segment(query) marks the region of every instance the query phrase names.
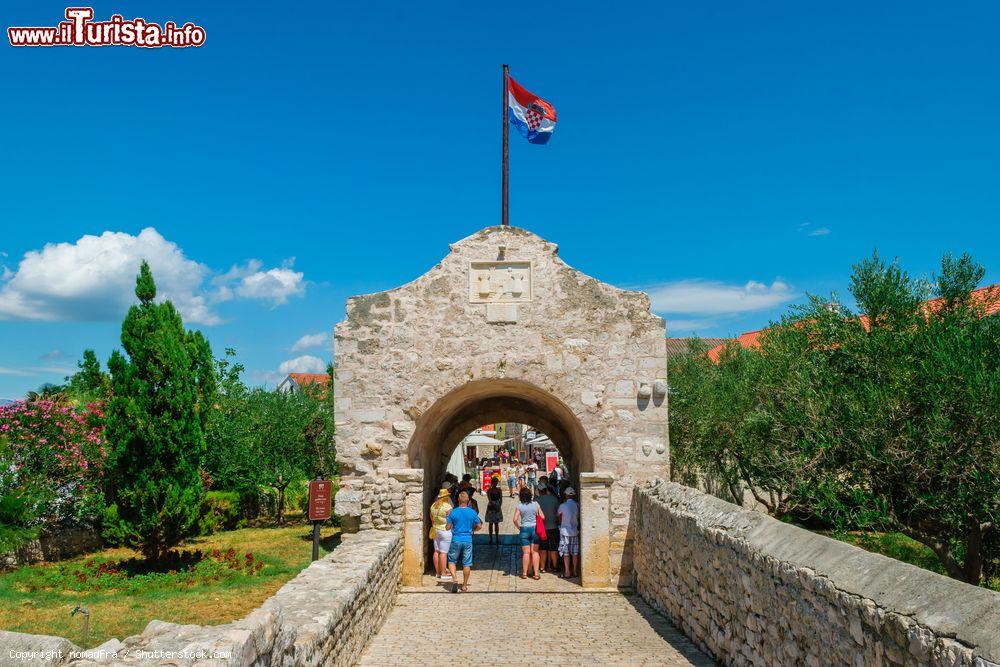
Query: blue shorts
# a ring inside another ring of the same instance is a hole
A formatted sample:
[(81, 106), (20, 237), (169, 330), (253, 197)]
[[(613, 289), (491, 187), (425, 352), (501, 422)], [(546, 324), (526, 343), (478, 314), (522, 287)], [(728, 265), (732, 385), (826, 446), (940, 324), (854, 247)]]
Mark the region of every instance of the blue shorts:
[(534, 545), (538, 545), (540, 542), (535, 526), (524, 527), (523, 525), (520, 529), (519, 535), (520, 545), (523, 547)]
[(448, 564), (459, 564), (463, 567), (472, 567), (473, 561), (473, 546), (471, 542), (457, 542), (453, 540), (449, 548), (448, 555)]

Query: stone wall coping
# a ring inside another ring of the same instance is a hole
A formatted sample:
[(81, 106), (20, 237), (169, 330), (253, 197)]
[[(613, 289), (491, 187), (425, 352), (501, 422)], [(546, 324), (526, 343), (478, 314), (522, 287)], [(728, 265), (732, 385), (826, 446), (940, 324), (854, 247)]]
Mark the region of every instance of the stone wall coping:
[(317, 603), (328, 606), (325, 615), (337, 614), (346, 603), (356, 595), (356, 590), (367, 582), (368, 568), (376, 555), (389, 551), (394, 544), (402, 539), (399, 530), (376, 530), (342, 537), (343, 542), (325, 557), (312, 563), (299, 574), (280, 588), (277, 593), (263, 603), (260, 610), (281, 613), (285, 621), (300, 632), (311, 623), (316, 624), (319, 620), (316, 608)]
[(690, 516), (704, 530), (720, 530), (747, 543), (753, 550), (802, 568), (807, 568), (830, 580), (838, 590), (867, 599), (886, 609), (911, 618), (918, 623), (980, 650), (980, 657), (1000, 663), (1000, 593), (959, 581), (777, 520), (760, 512), (745, 509), (686, 486), (656, 478), (648, 483), (645, 490), (653, 499), (668, 506), (670, 511)]

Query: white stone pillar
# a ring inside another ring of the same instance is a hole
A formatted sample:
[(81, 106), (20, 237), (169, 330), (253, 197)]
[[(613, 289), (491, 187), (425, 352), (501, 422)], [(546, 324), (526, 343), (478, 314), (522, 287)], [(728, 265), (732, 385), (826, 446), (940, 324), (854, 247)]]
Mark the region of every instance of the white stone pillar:
[(403, 547), (402, 586), (421, 586), (424, 572), (426, 541), (424, 531), (423, 508), (423, 469), (394, 469), (387, 471), (389, 476), (404, 483), (403, 518)]
[(579, 474), (580, 488), (579, 495), (580, 513), (581, 584), (585, 588), (611, 587), (610, 534), (610, 489), (614, 476), (609, 472), (592, 472)]

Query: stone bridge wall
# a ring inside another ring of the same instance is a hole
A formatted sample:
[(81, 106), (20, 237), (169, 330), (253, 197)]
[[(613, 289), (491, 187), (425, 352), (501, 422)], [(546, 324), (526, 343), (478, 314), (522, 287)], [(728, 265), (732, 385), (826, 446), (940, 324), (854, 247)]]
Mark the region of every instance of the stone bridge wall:
[(810, 532), (736, 506), (690, 488), (658, 479), (636, 487), (633, 517), (637, 592), (650, 604), (670, 617), (698, 646), (728, 665), (936, 665), (988, 667), (1000, 662), (1000, 593), (969, 585)]
[[(71, 653), (81, 650), (63, 638), (0, 631), (0, 644), (3, 648), (0, 665), (7, 664), (8, 650), (23, 652), (57, 651), (49, 661), (16, 661), (28, 665), (70, 665), (77, 667), (161, 664), (182, 665), (299, 667), (355, 664), (370, 638), (378, 632), (395, 601), (402, 570), (402, 539), (399, 530), (371, 530), (347, 537), (332, 553), (310, 565), (261, 606), (239, 621), (217, 626), (181, 625), (153, 620), (142, 633), (120, 642), (114, 639), (75, 658)], [(161, 656), (145, 661), (141, 652)], [(211, 659), (212, 655), (229, 657)]]

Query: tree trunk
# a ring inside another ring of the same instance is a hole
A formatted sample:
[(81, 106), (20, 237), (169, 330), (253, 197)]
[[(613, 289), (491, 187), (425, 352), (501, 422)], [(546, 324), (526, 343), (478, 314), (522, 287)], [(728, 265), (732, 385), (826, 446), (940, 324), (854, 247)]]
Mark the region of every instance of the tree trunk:
[(982, 577), (983, 564), (982, 553), (982, 544), (984, 533), (984, 526), (977, 521), (973, 521), (972, 528), (966, 540), (966, 553), (965, 562), (962, 567), (967, 582), (978, 586)]
[(283, 525), (284, 521), (284, 501), (285, 491), (287, 484), (276, 487), (278, 491), (277, 510), (277, 521), (278, 525)]
[(727, 485), (730, 493), (733, 499), (734, 503), (741, 507), (745, 506), (744, 505), (744, 499), (743, 495), (742, 490), (738, 488), (735, 484), (727, 480)]
[(965, 582), (978, 584), (978, 579), (975, 583), (968, 581), (965, 570), (960, 562), (955, 558), (947, 541), (941, 540), (905, 525), (899, 527), (900, 532), (930, 548), (938, 557), (950, 578)]

